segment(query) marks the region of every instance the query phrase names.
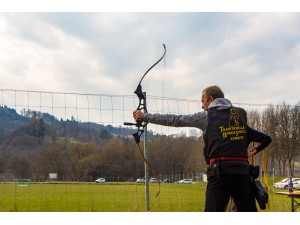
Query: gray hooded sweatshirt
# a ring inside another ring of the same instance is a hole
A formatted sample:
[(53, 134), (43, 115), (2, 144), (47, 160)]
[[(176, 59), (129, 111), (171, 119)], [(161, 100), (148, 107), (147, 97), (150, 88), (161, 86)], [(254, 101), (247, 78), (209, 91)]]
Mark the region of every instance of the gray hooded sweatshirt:
[[(144, 121), (147, 122), (160, 125), (178, 127), (193, 127), (198, 128), (202, 130), (203, 134), (205, 134), (207, 128), (208, 122), (208, 112), (206, 111), (202, 111), (196, 113), (187, 115), (165, 114), (155, 114), (145, 113), (144, 116)], [(211, 102), (208, 108), (215, 108), (218, 110), (223, 110), (232, 107), (232, 103), (227, 99), (223, 98), (218, 98)]]

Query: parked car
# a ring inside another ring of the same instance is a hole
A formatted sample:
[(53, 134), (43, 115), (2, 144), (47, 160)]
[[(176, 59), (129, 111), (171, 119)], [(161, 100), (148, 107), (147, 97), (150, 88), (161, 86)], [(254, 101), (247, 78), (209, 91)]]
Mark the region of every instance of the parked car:
[[(280, 181), (275, 183), (274, 186), (275, 188), (279, 188), (288, 189), (289, 178), (286, 178)], [(300, 182), (300, 178), (294, 178), (292, 179), (293, 185), (294, 187), (295, 185), (295, 183), (299, 183)]]
[(295, 186), (295, 185), (300, 183), (300, 178), (295, 178), (291, 181), (293, 182), (293, 186)]
[(300, 190), (300, 180), (296, 180), (298, 181), (293, 182), (293, 188), (296, 189)]
[(183, 184), (192, 184), (192, 179), (185, 179), (178, 181), (178, 183)]
[(143, 178), (139, 178), (135, 181), (138, 183), (145, 183), (145, 179)]
[(99, 178), (95, 180), (95, 183), (105, 183), (105, 178)]
[(165, 178), (164, 183), (173, 183), (171, 179), (166, 179)]
[(157, 179), (155, 178), (151, 178), (150, 181), (150, 183), (157, 183)]
[(277, 181), (274, 185), (274, 188), (283, 188), (285, 183), (286, 185), (288, 181), (288, 178), (286, 178), (282, 180), (278, 182)]

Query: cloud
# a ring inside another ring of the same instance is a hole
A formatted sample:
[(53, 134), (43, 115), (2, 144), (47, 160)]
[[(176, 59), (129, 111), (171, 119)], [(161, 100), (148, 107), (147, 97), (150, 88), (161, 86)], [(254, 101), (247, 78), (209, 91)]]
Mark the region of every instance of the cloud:
[(157, 61), (163, 53), (162, 43), (166, 43), (167, 51), (166, 59), (150, 71), (142, 85), (149, 95), (190, 99), (200, 99), (202, 89), (209, 85), (218, 84), (223, 88), (227, 96), (235, 102), (258, 103), (279, 103), (285, 100), (295, 104), (298, 100), (297, 81), (299, 84), (299, 72), (298, 65), (300, 54), (300, 30), (298, 29), (299, 13), (168, 13), (0, 13), (0, 60), (1, 88), (105, 94), (132, 94), (141, 77), (151, 65)]

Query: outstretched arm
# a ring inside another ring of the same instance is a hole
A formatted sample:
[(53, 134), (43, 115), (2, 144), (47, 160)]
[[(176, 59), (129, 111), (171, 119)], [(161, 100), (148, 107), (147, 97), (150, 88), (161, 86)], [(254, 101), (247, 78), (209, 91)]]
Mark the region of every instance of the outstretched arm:
[(133, 115), (134, 119), (138, 122), (147, 122), (160, 125), (176, 127), (193, 127), (201, 129), (204, 133), (206, 132), (207, 122), (208, 124), (207, 112), (205, 111), (187, 115), (167, 114), (161, 114), (143, 113), (143, 112), (139, 110), (134, 110)]

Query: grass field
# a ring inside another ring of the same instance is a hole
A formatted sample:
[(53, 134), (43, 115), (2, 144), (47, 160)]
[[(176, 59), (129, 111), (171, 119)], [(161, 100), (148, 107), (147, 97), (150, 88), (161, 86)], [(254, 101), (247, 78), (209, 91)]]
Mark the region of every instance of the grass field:
[[(146, 208), (145, 195), (145, 186), (141, 184), (131, 183), (107, 183), (103, 184), (89, 183), (34, 183), (27, 186), (19, 186), (13, 183), (0, 183), (0, 211), (5, 212), (145, 212)], [(201, 182), (191, 184), (161, 184), (161, 191), (159, 196), (155, 197), (157, 190), (157, 184), (150, 184), (150, 210), (154, 212), (200, 212), (204, 210), (205, 194), (206, 184)], [(271, 192), (269, 193), (270, 201), (270, 212), (285, 212), (290, 211), (291, 200), (284, 196), (275, 194)]]

